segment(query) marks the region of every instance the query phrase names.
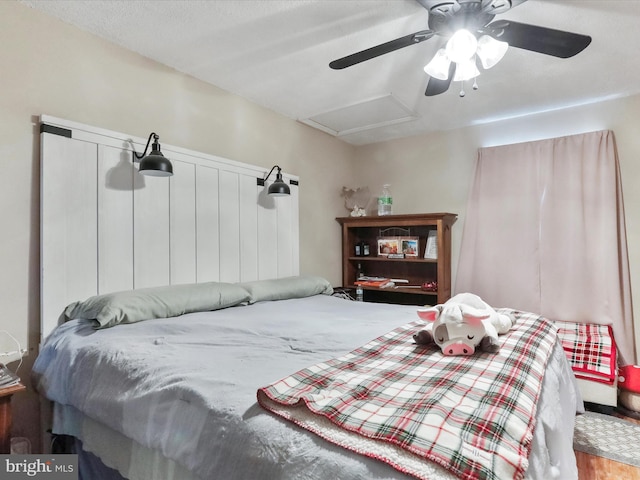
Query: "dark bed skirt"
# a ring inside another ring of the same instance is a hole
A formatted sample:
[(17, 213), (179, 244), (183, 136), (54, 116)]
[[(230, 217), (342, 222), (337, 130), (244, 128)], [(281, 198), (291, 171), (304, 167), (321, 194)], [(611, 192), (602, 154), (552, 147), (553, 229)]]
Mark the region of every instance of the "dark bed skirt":
[(82, 447), (82, 442), (78, 439), (74, 437), (66, 435), (53, 435), (52, 440), (52, 454), (78, 454), (78, 480), (128, 480), (117, 471), (107, 466), (103, 463), (99, 457), (90, 452), (85, 451)]

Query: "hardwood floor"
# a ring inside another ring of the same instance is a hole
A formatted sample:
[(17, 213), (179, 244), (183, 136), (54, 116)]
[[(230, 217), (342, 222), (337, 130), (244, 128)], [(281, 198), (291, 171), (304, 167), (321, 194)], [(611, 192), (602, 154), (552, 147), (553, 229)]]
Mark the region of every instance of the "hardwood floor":
[[(600, 457), (593, 456), (585, 453), (576, 451), (576, 457), (579, 475), (579, 480), (631, 480), (640, 479), (640, 468), (624, 464)], [(614, 412), (615, 415), (638, 424), (640, 424), (640, 420), (624, 416)]]
[(576, 452), (576, 456), (579, 475), (579, 480), (629, 480), (640, 479), (640, 468), (627, 465), (607, 459), (586, 454), (582, 452)]

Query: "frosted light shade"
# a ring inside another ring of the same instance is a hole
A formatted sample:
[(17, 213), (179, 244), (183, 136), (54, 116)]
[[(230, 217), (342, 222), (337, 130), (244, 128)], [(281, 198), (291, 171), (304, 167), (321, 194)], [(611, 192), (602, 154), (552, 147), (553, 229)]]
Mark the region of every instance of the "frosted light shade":
[(498, 63), (504, 56), (509, 46), (507, 42), (499, 41), (487, 35), (483, 35), (478, 41), (477, 48), (477, 54), (481, 62), (484, 69), (489, 69)]
[(476, 77), (480, 75), (480, 72), (477, 67), (475, 63), (475, 59), (470, 59), (464, 62), (457, 63), (456, 71), (454, 76), (453, 81), (465, 81)]
[(424, 71), (429, 75), (440, 80), (446, 80), (448, 77), (449, 67), (451, 62), (446, 53), (445, 49), (439, 49), (436, 54), (430, 62), (424, 67)]
[(448, 40), (446, 47), (446, 52), (450, 60), (459, 64), (471, 58), (475, 53), (479, 42), (476, 40), (475, 36), (465, 29), (460, 29)]

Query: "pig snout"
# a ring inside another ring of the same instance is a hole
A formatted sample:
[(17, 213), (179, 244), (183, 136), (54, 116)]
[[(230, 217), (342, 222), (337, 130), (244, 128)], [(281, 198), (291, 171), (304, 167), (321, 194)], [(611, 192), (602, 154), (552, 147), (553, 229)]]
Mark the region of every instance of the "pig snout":
[(442, 351), (445, 355), (449, 355), (453, 356), (456, 355), (472, 355), (475, 350), (474, 346), (461, 341), (457, 341), (442, 347)]

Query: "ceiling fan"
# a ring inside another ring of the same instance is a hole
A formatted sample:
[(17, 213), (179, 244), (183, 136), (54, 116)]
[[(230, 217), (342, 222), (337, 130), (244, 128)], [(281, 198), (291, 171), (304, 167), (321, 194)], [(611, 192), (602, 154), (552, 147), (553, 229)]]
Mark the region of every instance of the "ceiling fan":
[[(424, 95), (433, 96), (447, 91), (452, 80), (466, 80), (475, 77), (480, 73), (476, 65), (476, 58), (479, 58), (484, 69), (489, 68), (500, 60), (509, 46), (562, 58), (570, 58), (583, 50), (591, 43), (591, 37), (584, 35), (506, 20), (493, 21), (494, 17), (523, 3), (527, 0), (416, 0), (429, 11), (428, 28), (378, 45), (333, 61), (328, 65), (333, 69), (343, 69), (408, 46), (420, 43), (436, 35), (448, 39), (446, 48), (440, 49), (432, 61), (424, 69), (431, 76)], [(469, 50), (462, 54), (463, 58), (470, 52), (466, 60), (458, 60), (454, 51), (458, 44), (464, 44)], [(488, 52), (490, 44), (498, 50), (485, 55), (482, 50)], [(461, 41), (459, 37), (467, 34)]]

